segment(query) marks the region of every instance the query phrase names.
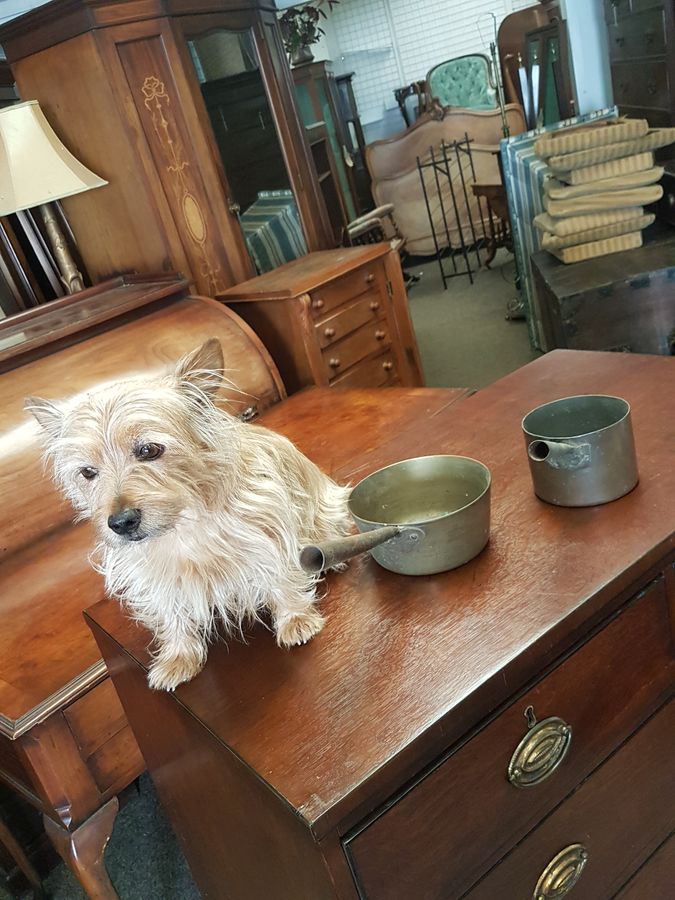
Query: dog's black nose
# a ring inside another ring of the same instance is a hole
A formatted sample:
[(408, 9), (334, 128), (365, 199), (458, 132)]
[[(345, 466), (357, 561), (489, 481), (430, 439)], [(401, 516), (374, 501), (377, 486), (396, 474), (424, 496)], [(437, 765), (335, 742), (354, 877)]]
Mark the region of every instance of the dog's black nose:
[(141, 520), (141, 511), (136, 508), (126, 508), (108, 516), (108, 524), (109, 528), (119, 535), (129, 535), (137, 531)]

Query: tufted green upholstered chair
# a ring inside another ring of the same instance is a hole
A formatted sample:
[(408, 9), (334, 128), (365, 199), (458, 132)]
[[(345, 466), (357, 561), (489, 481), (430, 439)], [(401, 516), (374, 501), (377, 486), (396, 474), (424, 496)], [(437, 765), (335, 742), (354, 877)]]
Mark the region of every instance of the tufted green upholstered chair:
[(486, 56), (479, 54), (462, 56), (439, 64), (430, 70), (427, 76), (427, 87), (428, 95), (436, 100), (444, 107), (458, 107), (472, 109), (493, 109), (497, 107), (496, 89), (493, 84), (490, 62)]

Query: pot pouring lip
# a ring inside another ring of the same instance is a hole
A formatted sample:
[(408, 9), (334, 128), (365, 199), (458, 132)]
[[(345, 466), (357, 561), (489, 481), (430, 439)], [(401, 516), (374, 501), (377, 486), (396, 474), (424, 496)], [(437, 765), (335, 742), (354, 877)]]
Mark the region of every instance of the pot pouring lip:
[[(631, 404), (624, 398), (615, 395), (593, 394), (580, 394), (559, 398), (539, 405), (528, 412), (521, 421), (521, 430), (530, 438), (553, 442), (562, 442), (585, 438), (603, 433), (625, 421), (631, 415)], [(575, 434), (568, 434), (560, 436), (553, 436), (528, 429), (526, 422), (529, 417), (559, 403), (583, 399), (593, 399), (618, 401), (624, 405), (625, 409), (622, 416), (609, 424), (596, 429)]]
[[(471, 457), (454, 454), (429, 454), (429, 455), (410, 458), (397, 461), (374, 471), (362, 479), (352, 488), (348, 502), (348, 507), (351, 515), (365, 525), (380, 527), (392, 525), (404, 528), (423, 528), (428, 525), (454, 516), (469, 509), (483, 499), (490, 491), (492, 483), (492, 475), (490, 470), (484, 463)], [(468, 461), (481, 467), (487, 477), (485, 486), (478, 496), (463, 506), (450, 512), (412, 522), (398, 522), (386, 520), (374, 520), (366, 518), (355, 513), (352, 507), (352, 494), (362, 485), (371, 478), (387, 470), (398, 466), (404, 463), (414, 462), (423, 459), (454, 459)], [(390, 540), (400, 539), (403, 533)]]

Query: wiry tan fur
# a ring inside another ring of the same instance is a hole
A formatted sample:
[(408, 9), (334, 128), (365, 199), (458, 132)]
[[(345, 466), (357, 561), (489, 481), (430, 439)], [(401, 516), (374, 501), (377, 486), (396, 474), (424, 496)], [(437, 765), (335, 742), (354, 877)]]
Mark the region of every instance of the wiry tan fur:
[[(244, 423), (214, 406), (213, 397), (221, 381), (222, 349), (213, 339), (179, 362), (174, 372), (162, 377), (117, 382), (59, 404), (31, 397), (26, 405), (45, 429), (47, 454), (55, 479), (83, 518), (92, 518), (100, 540), (93, 557), (109, 592), (126, 603), (133, 616), (152, 631), (157, 641), (148, 681), (153, 688), (172, 690), (198, 673), (204, 665), (209, 640), (221, 626), (232, 631), (268, 608), (279, 645), (286, 648), (309, 641), (325, 623), (316, 605), (317, 576), (304, 574), (298, 563), (300, 546), (349, 533), (348, 490), (328, 478), (287, 439), (265, 428)], [(138, 539), (132, 541), (108, 528), (108, 516), (128, 506), (141, 511)], [(137, 460), (134, 449), (145, 443), (165, 445), (164, 454), (154, 460)], [(90, 481), (81, 475), (83, 467), (94, 467), (99, 473)]]

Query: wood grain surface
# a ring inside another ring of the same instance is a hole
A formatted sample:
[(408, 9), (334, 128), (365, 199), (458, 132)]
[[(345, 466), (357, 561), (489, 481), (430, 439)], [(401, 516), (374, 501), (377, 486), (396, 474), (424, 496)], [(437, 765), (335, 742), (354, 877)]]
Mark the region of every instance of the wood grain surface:
[[(576, 900), (605, 900), (612, 897), (631, 875), (661, 844), (664, 834), (670, 833), (675, 825), (675, 768), (672, 763), (672, 737), (675, 732), (675, 703), (671, 703), (647, 723), (627, 744), (589, 779), (481, 882), (467, 896), (467, 900), (491, 900), (528, 895), (547, 865), (564, 847), (577, 843), (582, 844), (588, 852), (588, 862), (571, 896)], [(641, 900), (649, 900), (649, 895), (642, 895)]]
[[(432, 453), (456, 453), (480, 459), (492, 470), (493, 482), (491, 543), (477, 559), (453, 572), (422, 578), (399, 577), (378, 567), (370, 557), (352, 562), (347, 572), (326, 579), (326, 627), (308, 646), (281, 652), (263, 626), (253, 629), (246, 642), (215, 643), (203, 674), (176, 692), (176, 699), (245, 762), (321, 836), (339, 823), (343, 829), (437, 756), (569, 648), (634, 592), (635, 584), (673, 550), (675, 420), (672, 414), (675, 361), (664, 357), (555, 351), (459, 403), (389, 428), (377, 439), (363, 441), (363, 418), (355, 413), (350, 427), (317, 415), (312, 439), (307, 419), (298, 427), (298, 408), (281, 407), (262, 420), (293, 438), (301, 437), (315, 461), (344, 481), (355, 481), (377, 468), (403, 458)], [(578, 393), (610, 393), (631, 402), (641, 478), (635, 491), (602, 507), (567, 509), (550, 506), (537, 499), (532, 490), (520, 421), (527, 412), (543, 402)], [(124, 617), (117, 604), (105, 600), (88, 615), (141, 663), (148, 664), (148, 635)], [(394, 419), (399, 402), (382, 391), (379, 403)]]
[(292, 297), (311, 292), (323, 284), (341, 276), (345, 273), (385, 256), (390, 250), (389, 244), (381, 243), (348, 248), (319, 251), (285, 264), (267, 273), (232, 287), (217, 296), (219, 300), (229, 303), (239, 300), (272, 300)]

